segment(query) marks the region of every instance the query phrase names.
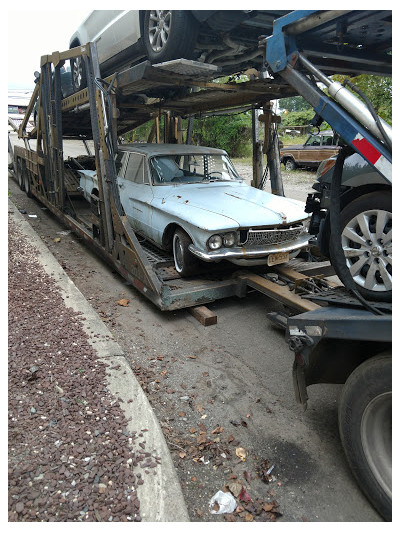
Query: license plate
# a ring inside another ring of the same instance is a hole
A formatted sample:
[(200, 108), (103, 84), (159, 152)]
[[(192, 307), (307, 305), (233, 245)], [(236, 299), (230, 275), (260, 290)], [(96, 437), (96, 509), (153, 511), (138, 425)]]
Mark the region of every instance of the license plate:
[(273, 254), (272, 254), (268, 256), (267, 262), (268, 266), (272, 266), (278, 264), (284, 263), (289, 261), (289, 252), (281, 252)]

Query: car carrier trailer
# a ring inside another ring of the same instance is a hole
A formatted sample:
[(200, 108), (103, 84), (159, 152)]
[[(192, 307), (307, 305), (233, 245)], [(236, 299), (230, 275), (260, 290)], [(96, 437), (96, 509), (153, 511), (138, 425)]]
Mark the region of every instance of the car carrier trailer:
[[(213, 109), (235, 108), (242, 105), (264, 107), (266, 112), (270, 99), (292, 94), (293, 90), (286, 83), (277, 83), (272, 80), (253, 80), (246, 83), (215, 83), (216, 67), (182, 59), (154, 66), (147, 61), (102, 80), (100, 76), (95, 44), (87, 45), (41, 58), (41, 69), (27, 114), (31, 113), (35, 106), (36, 126), (32, 132), (26, 131), (24, 122), (19, 129), (19, 135), (24, 141), (26, 147), (14, 146), (14, 167), (17, 180), (29, 196), (34, 196), (100, 254), (128, 281), (162, 310), (170, 310), (201, 305), (222, 298), (233, 296), (243, 297), (246, 292), (246, 273), (244, 269), (205, 265), (201, 275), (188, 279), (181, 278), (174, 269), (172, 257), (147, 242), (140, 242), (129, 224), (121, 206), (114, 162), (114, 152), (120, 135), (150, 120), (154, 120), (154, 136), (159, 137), (159, 116), (165, 112), (164, 141), (179, 142), (178, 116), (188, 116)], [(87, 88), (62, 100), (60, 69), (64, 62), (78, 55), (83, 55), (87, 76)], [(77, 171), (83, 168), (97, 170), (98, 191), (92, 195), (90, 205), (79, 192), (79, 175)], [(94, 140), (95, 154), (64, 159), (64, 142), (69, 139)], [(188, 93), (185, 88), (194, 86), (201, 89)], [(36, 141), (36, 150), (29, 146)]]
[[(387, 53), (391, 38), (390, 11), (295, 11), (274, 22), (273, 34), (261, 40), (270, 74), (265, 72), (256, 80), (238, 84), (212, 82), (217, 73), (211, 66), (180, 60), (154, 66), (147, 61), (102, 80), (94, 44), (42, 57), (40, 75), (27, 115), (31, 113), (38, 97), (37, 127), (28, 134), (24, 122), (18, 131), (26, 146), (14, 148), (14, 167), (17, 179), (28, 195), (33, 195), (84, 239), (118, 271), (162, 310), (190, 307), (232, 295), (243, 297), (251, 287), (287, 305), (292, 311), (288, 316), (274, 315), (275, 322), (284, 327), (289, 345), (295, 351), (294, 381), (297, 400), (306, 406), (308, 385), (325, 382), (345, 384), (339, 411), (339, 422), (343, 446), (353, 472), (372, 503), (387, 521), (391, 516), (391, 304), (367, 303), (350, 284), (344, 294), (317, 277), (304, 275), (293, 268), (279, 266), (268, 272), (212, 270), (193, 280), (181, 280), (173, 271), (171, 259), (139, 242), (121, 210), (112, 155), (118, 136), (149, 120), (154, 120), (153, 135), (158, 136), (159, 113), (166, 112), (164, 140), (178, 139), (178, 117), (207, 111), (251, 105), (265, 110), (264, 122), (270, 126), (274, 118), (268, 114), (269, 100), (301, 94), (316, 111), (315, 126), (325, 120), (391, 184), (391, 129), (323, 73), (369, 73), (388, 75), (391, 71), (391, 55)], [(62, 100), (59, 69), (65, 61), (80, 54), (84, 59), (88, 81), (87, 89)], [(76, 169), (88, 164), (97, 170), (100, 191), (93, 197), (94, 210), (79, 204), (76, 197)], [(63, 161), (63, 138), (93, 138), (96, 154)], [(270, 143), (269, 162), (275, 192), (283, 192), (279, 177), (277, 144)], [(338, 157), (335, 173), (336, 193), (340, 188), (343, 155)], [(341, 208), (332, 196), (331, 224), (338, 223)], [(329, 96), (319, 89), (317, 82), (325, 84)], [(29, 144), (36, 137), (37, 149), (32, 151)], [(186, 87), (201, 88), (187, 94)], [(254, 164), (255, 184), (259, 167)], [(367, 42), (365, 46), (357, 47), (358, 40)]]

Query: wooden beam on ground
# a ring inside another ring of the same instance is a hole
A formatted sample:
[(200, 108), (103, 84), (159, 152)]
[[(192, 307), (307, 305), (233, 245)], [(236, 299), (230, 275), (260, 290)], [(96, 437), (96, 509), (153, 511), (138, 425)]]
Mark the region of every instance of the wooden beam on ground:
[(204, 326), (208, 326), (213, 325), (217, 323), (217, 316), (205, 306), (198, 306), (196, 307), (189, 308), (189, 312)]

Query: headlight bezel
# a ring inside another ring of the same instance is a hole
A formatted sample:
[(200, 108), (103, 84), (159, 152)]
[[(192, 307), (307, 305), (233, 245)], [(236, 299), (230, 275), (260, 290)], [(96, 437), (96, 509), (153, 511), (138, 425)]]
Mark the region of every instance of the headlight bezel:
[[(215, 251), (213, 250), (218, 250), (222, 247), (223, 243), (223, 237), (219, 234), (213, 234), (207, 241), (207, 246), (210, 250)], [(214, 244), (213, 242), (214, 239)]]
[(223, 234), (223, 245), (226, 247), (231, 248), (231, 247), (235, 246), (236, 242), (237, 234), (234, 232), (230, 232)]

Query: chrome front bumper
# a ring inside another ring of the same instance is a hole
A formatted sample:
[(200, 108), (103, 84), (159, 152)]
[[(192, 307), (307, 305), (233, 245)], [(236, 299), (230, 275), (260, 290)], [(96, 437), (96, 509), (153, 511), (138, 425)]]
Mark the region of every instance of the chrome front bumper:
[(249, 247), (244, 246), (240, 247), (224, 248), (218, 250), (206, 252), (198, 249), (192, 244), (189, 245), (189, 249), (195, 256), (204, 261), (209, 262), (216, 262), (224, 259), (228, 260), (233, 259), (255, 259), (265, 257), (273, 253), (286, 252), (291, 252), (307, 246), (311, 236), (307, 234), (297, 238), (296, 240), (280, 245)]

